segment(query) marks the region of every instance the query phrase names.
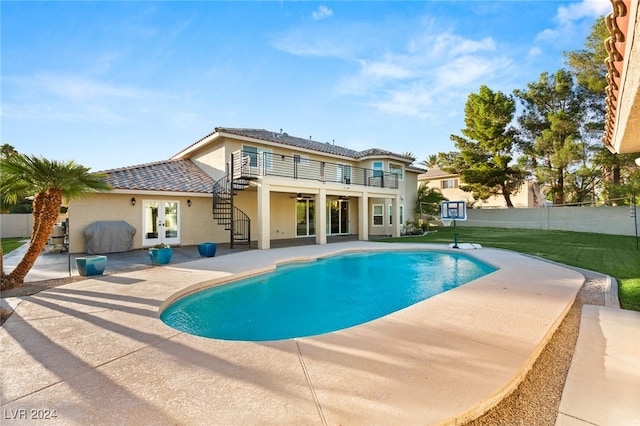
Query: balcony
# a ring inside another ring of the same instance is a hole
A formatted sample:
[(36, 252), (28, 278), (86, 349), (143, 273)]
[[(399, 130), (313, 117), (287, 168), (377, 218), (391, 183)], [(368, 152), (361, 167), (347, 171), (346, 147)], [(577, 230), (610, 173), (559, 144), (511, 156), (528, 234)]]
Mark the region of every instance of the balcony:
[(347, 164), (342, 164), (308, 159), (296, 155), (292, 156), (262, 152), (258, 153), (236, 151), (232, 156), (233, 179), (254, 179), (265, 176), (274, 176), (286, 178), (317, 181), (342, 184), (394, 189), (398, 189), (398, 174), (351, 166)]

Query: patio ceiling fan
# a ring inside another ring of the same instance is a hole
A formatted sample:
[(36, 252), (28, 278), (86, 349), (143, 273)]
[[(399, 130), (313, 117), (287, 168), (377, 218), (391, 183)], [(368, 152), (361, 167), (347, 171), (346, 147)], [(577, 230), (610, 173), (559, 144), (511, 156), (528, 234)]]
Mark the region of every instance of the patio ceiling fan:
[(310, 199), (313, 198), (312, 195), (305, 194), (299, 193), (298, 192), (295, 196), (291, 196), (290, 198), (294, 198), (298, 200)]

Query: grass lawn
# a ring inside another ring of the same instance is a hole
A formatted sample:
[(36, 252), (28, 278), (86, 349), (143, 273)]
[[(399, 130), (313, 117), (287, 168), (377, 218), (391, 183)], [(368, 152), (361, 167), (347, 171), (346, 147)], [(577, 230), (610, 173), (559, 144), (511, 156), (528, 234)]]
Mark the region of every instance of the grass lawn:
[[(550, 231), (523, 229), (482, 228), (458, 226), (458, 242), (478, 243), (483, 246), (507, 249), (540, 257), (573, 266), (610, 275), (618, 280), (621, 308), (640, 311), (640, 250), (636, 249), (636, 237), (562, 231)], [(411, 236), (385, 240), (399, 242), (452, 243), (454, 239), (452, 227), (438, 227), (438, 231), (424, 236)]]
[(25, 243), (21, 241), (25, 239), (24, 237), (20, 237), (18, 238), (6, 238), (1, 240), (3, 254), (5, 255), (19, 247)]

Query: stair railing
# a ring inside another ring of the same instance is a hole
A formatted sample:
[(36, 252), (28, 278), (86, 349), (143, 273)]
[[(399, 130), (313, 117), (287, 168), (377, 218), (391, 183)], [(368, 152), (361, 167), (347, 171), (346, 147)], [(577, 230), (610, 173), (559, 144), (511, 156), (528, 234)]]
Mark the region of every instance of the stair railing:
[(225, 226), (225, 230), (230, 230), (230, 248), (234, 248), (234, 244), (250, 244), (250, 219), (248, 215), (238, 208), (233, 205), (233, 199), (235, 194), (238, 189), (245, 189), (245, 185), (237, 186), (233, 184), (232, 176), (227, 175), (214, 183), (213, 190), (213, 218), (217, 220), (218, 224)]

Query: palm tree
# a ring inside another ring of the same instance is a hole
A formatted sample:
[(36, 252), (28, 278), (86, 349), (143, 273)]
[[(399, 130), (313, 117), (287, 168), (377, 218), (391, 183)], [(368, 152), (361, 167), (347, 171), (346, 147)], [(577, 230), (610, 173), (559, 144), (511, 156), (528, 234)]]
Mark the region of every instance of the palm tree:
[(414, 210), (414, 215), (420, 218), (425, 217), (428, 231), (428, 224), (430, 220), (435, 218), (439, 215), (441, 202), (448, 200), (443, 195), (439, 189), (429, 187), (426, 182), (422, 182), (418, 188), (416, 203)]
[(428, 169), (432, 169), (433, 168), (438, 167), (438, 156), (434, 154), (427, 156), (427, 159), (423, 160), (420, 164), (424, 166)]
[(23, 258), (13, 271), (7, 276), (2, 270), (0, 289), (5, 290), (20, 286), (46, 244), (56, 222), (64, 199), (68, 200), (80, 197), (94, 191), (102, 191), (111, 189), (106, 180), (106, 175), (89, 173), (89, 169), (72, 161), (58, 162), (39, 157), (20, 154), (14, 154), (0, 160), (0, 164), (3, 174), (0, 191), (6, 198), (15, 200), (18, 194), (27, 192), (35, 194), (33, 201), (33, 229), (30, 244)]

